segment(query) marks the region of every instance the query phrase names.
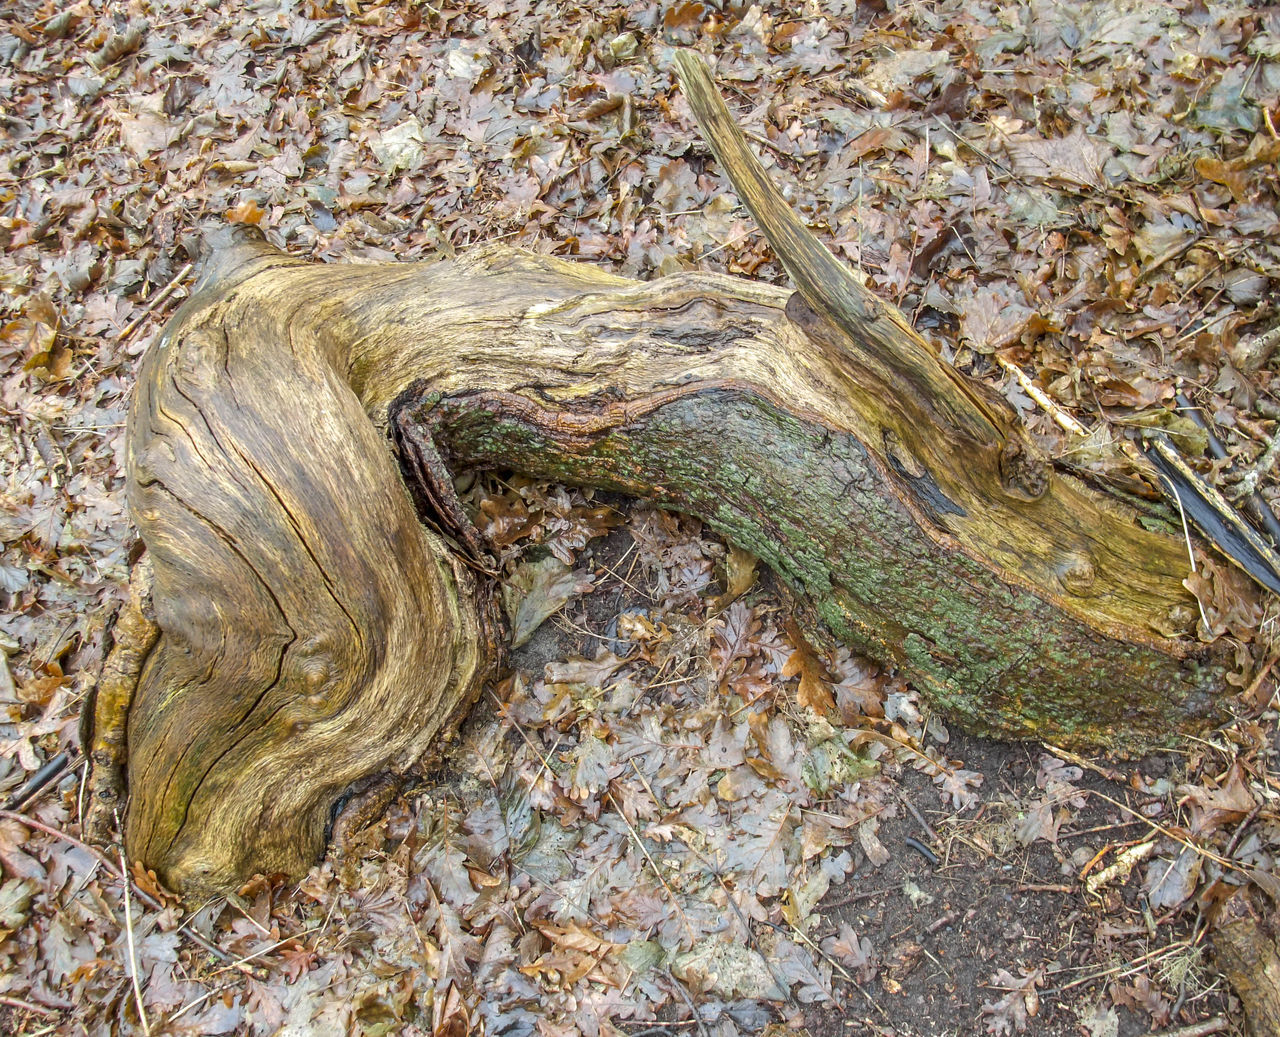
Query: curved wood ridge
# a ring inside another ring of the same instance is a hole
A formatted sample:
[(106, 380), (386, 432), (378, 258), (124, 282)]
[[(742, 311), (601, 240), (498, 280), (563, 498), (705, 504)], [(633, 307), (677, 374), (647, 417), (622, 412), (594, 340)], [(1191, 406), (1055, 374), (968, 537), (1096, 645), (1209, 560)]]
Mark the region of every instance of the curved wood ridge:
[(208, 294), (184, 308), (145, 361), (129, 420), (128, 501), (154, 569), (154, 617), (160, 633), (142, 671), (128, 720), (128, 849), (178, 889), (226, 889), (257, 871), (300, 873), (321, 853), (332, 806), (349, 786), (373, 772), (406, 767), (432, 747), (450, 716), (470, 703), (479, 686), (485, 654), (475, 587), (435, 536), (420, 525), (386, 445), (311, 335), (294, 335), (285, 321), (232, 290), (232, 299)]
[[(439, 537), (420, 526), (385, 439), (392, 423), (460, 465), (493, 465), (644, 496), (695, 515), (772, 566), (844, 641), (906, 670), (938, 705), (977, 732), (1085, 745), (1161, 740), (1219, 717), (1230, 651), (1195, 641), (1184, 543), (1140, 527), (1133, 513), (1057, 473), (1034, 452), (1003, 402), (937, 359), (894, 309), (841, 282), (843, 302), (822, 302), (823, 270), (784, 252), (801, 294), (716, 274), (690, 273), (642, 284), (557, 259), (492, 246), (441, 264), (309, 266), (250, 240), (216, 251), (200, 290), (175, 318), (145, 362), (129, 425), (128, 500), (153, 564), (155, 644), (144, 661), (128, 719), (128, 849), (180, 889), (226, 889), (255, 871), (301, 872), (320, 853), (332, 804), (357, 780), (419, 759), (471, 700), (494, 654), (482, 595)], [(809, 248), (802, 225), (781, 220), (785, 238)]]

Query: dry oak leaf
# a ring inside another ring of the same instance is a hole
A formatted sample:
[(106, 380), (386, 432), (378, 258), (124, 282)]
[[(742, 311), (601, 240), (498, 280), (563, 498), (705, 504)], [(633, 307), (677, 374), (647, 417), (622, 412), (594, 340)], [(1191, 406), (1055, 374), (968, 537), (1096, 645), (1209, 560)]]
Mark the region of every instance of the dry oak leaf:
[(531, 510), (522, 497), (515, 493), (483, 498), (480, 503), (484, 535), (494, 547), (499, 549), (507, 547), (522, 539), (530, 537), (537, 533), (544, 513), (538, 508)]
[(994, 1034), (1006, 1034), (1026, 1031), (1029, 1018), (1038, 1014), (1040, 1003), (1037, 989), (1043, 982), (1044, 976), (1042, 968), (1028, 972), (1020, 969), (1022, 976), (1018, 979), (1004, 969), (1000, 969), (991, 978), (990, 985), (1005, 990), (1004, 995), (996, 1001), (982, 1004), (981, 1012), (992, 1017), (987, 1024), (988, 1032)]
[(874, 977), (877, 967), (874, 961), (874, 953), (872, 943), (865, 937), (860, 937), (848, 923), (842, 920), (838, 924), (837, 934), (823, 939), (821, 946), (823, 952), (838, 960), (847, 967), (859, 971), (859, 979), (864, 982)]
[(1275, 162), (1280, 156), (1280, 142), (1262, 134), (1257, 134), (1244, 155), (1225, 161), (1204, 156), (1195, 162), (1196, 171), (1207, 179), (1227, 187), (1236, 203), (1246, 200), (1249, 178), (1246, 174), (1255, 169)]
[(1091, 190), (1103, 190), (1109, 185), (1103, 169), (1110, 152), (1078, 126), (1067, 137), (1046, 139), (1031, 135), (1022, 135), (1006, 138), (1005, 148), (1015, 173), (1022, 176), (1072, 188), (1085, 188)]
[(229, 222), (247, 224), (255, 226), (260, 225), (265, 215), (264, 211), (258, 206), (256, 200), (249, 199), (226, 211), (225, 217)]
[(1237, 822), (1253, 811), (1257, 804), (1252, 793), (1245, 782), (1247, 772), (1237, 759), (1231, 766), (1224, 782), (1218, 788), (1204, 785), (1181, 785), (1178, 790), (1184, 804), (1191, 804), (1193, 812), (1192, 834), (1198, 836), (1208, 835), (1223, 825)]
[(793, 623), (787, 622), (789, 638), (796, 647), (783, 667), (782, 673), (784, 677), (798, 676), (797, 702), (800, 706), (811, 708), (820, 715), (825, 715), (835, 709), (835, 701), (831, 687), (832, 679), (824, 663), (807, 643)]

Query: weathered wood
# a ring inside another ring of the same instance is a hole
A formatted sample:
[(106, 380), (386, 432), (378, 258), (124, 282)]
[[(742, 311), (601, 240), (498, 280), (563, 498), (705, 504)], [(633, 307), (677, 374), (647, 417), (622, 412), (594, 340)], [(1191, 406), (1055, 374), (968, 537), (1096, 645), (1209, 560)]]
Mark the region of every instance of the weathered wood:
[(1226, 902), (1213, 932), (1212, 943), (1216, 964), (1240, 999), (1249, 1034), (1253, 1037), (1276, 1037), (1280, 1032), (1280, 930), (1275, 909), (1255, 887), (1247, 887), (1238, 891)]
[[(474, 695), (497, 649), (487, 632), (485, 599), (460, 556), (419, 523), (384, 438), (394, 425), (432, 483), (425, 495), (475, 554), (437, 464), (492, 465), (640, 495), (692, 513), (772, 566), (841, 640), (905, 670), (937, 705), (974, 731), (1082, 746), (1147, 743), (1204, 726), (1224, 714), (1230, 647), (1198, 643), (1183, 541), (1142, 527), (1133, 513), (1058, 472), (1034, 451), (1003, 401), (941, 362), (894, 309), (845, 284), (834, 303), (823, 296), (824, 271), (801, 224), (773, 215), (764, 219), (803, 293), (697, 272), (641, 284), (581, 265), (503, 248), (481, 248), (452, 263), (310, 266), (250, 239), (224, 245), (207, 264), (200, 291), (176, 316), (144, 364), (128, 430), (130, 507), (152, 561), (155, 646), (115, 667), (140, 674), (128, 715), (128, 850), (182, 890), (226, 889), (255, 871), (301, 872), (321, 851), (332, 806), (347, 788), (380, 771), (402, 769), (427, 752)], [(711, 134), (742, 191), (743, 169), (720, 128)], [(100, 741), (109, 757), (117, 715), (103, 705)], [(746, 195), (763, 213), (775, 205), (756, 178)]]
[(227, 889), (257, 871), (300, 873), (321, 853), (331, 807), (347, 788), (372, 773), (405, 768), (433, 747), (443, 727), (478, 691), (486, 655), (479, 604), (470, 575), (418, 521), (386, 445), (310, 329), (296, 336), (285, 319), (232, 293), (192, 299), (148, 356), (142, 368), (128, 430), (128, 500), (154, 571), (152, 600), (159, 636), (146, 659), (128, 717), (128, 808), (125, 835), (130, 856), (148, 862), (176, 889)]

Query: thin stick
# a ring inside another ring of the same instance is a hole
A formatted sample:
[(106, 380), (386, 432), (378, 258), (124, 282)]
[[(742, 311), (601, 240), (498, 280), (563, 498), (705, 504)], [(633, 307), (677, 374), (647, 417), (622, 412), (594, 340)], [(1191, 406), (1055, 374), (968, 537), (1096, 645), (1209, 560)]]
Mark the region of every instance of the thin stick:
[[(1192, 573), (1198, 573), (1193, 544), (1189, 532), (1188, 521), (1181, 497), (1175, 484), (1168, 477), (1164, 476), (1165, 482), (1172, 493), (1178, 508), (1184, 537)], [(1204, 606), (1198, 595), (1194, 595), (1204, 628), (1208, 631), (1213, 630), (1205, 611)]]
[(1247, 827), (1256, 819), (1262, 808), (1262, 804), (1257, 804), (1240, 823), (1231, 837), (1229, 842), (1223, 852), (1223, 856), (1229, 858), (1234, 851)]
[(132, 319), (122, 330), (119, 336), (120, 341), (126, 340), (133, 331), (164, 301), (169, 297), (183, 279), (191, 272), (194, 264), (189, 262), (184, 266), (166, 286), (151, 299), (141, 312)]
[[(1059, 994), (1109, 976), (1126, 977), (1140, 971), (1154, 959), (1165, 957), (1191, 946), (1191, 940), (1179, 940), (1133, 959), (1129, 961), (1075, 980), (1062, 986), (1041, 992), (1041, 997)], [(991, 989), (1012, 989), (1010, 988), (994, 987)]]
[[(685, 839), (677, 833), (676, 837), (686, 848), (716, 879), (725, 896), (727, 904), (733, 911), (739, 922), (748, 945), (754, 950), (751, 925), (734, 899), (731, 891), (717, 867)], [(765, 964), (778, 987), (787, 992), (787, 998), (793, 1004), (797, 1003), (790, 992), (790, 984), (779, 974), (774, 965), (768, 958), (762, 955)], [(666, 806), (653, 789), (633, 758), (629, 761), (637, 777), (661, 810), (666, 811)], [(850, 981), (856, 985), (856, 981), (849, 977)]]
[(1224, 867), (1243, 873), (1245, 869), (1239, 864), (1209, 850), (1199, 846), (1189, 840), (1178, 835), (1161, 825), (1147, 818), (1129, 806), (1097, 790), (1083, 789), (1086, 794), (1097, 796), (1129, 814), (1156, 832), (1205, 858), (1212, 860)]
[(943, 846), (943, 841), (933, 827), (928, 823), (914, 804), (900, 789), (895, 788), (896, 793), (913, 817), (934, 843), (939, 847)]
[(692, 945), (697, 942), (697, 936), (680, 904), (679, 900), (627, 817), (621, 806), (614, 797), (611, 789), (606, 794), (614, 805), (636, 844), (667, 893), (673, 906), (679, 915), (682, 923), (689, 936)]
[(1208, 1020), (1199, 1023), (1191, 1024), (1175, 1029), (1163, 1031), (1150, 1031), (1143, 1037), (1207, 1037), (1212, 1034), (1220, 1032), (1229, 1028), (1231, 1022), (1224, 1016), (1216, 1016)]
[(492, 690), (486, 689), (504, 719), (519, 733), (529, 749), (542, 761), (543, 767), (534, 777), (534, 781), (538, 780), (544, 771), (554, 774), (550, 756), (557, 750), (561, 740), (559, 736), (550, 753), (544, 754), (519, 723), (509, 717), (504, 715), (505, 705)]
[(0, 995), (0, 1003), (21, 1011), (25, 1011), (47, 1017), (55, 1016), (59, 1013), (54, 1010), (25, 1001), (18, 998), (6, 995)]
[(951, 135), (956, 142), (971, 150), (1016, 181), (1022, 182), (1021, 178), (1008, 167), (966, 138), (962, 136), (954, 130), (939, 116), (935, 116), (935, 122), (942, 130)]
[(261, 957), (282, 946), (294, 940), (299, 940), (312, 933), (323, 929), (324, 925), (311, 927), (299, 933), (288, 936), (278, 940), (270, 945), (232, 962), (214, 971), (211, 975), (217, 975), (231, 969), (237, 969), (256, 959)]
[[(118, 847), (121, 874), (126, 877), (123, 884), (124, 894), (124, 912), (127, 943), (133, 992), (140, 1023), (146, 1037), (150, 1037), (150, 1027), (146, 1012), (141, 988), (131, 912), (132, 903), (131, 892), (131, 883), (128, 879), (128, 867), (122, 847)], [(117, 812), (115, 819), (118, 829), (120, 824)]]
[(696, 1024), (699, 1032), (703, 1037), (710, 1037), (709, 1032), (696, 1009), (688, 992), (683, 983), (668, 969), (665, 973), (690, 1012), (693, 1020)]
[(233, 984), (226, 984), (208, 991), (188, 1002), (176, 1011), (173, 1015), (169, 1016), (167, 1022), (172, 1023), (183, 1015), (206, 1001), (210, 998), (215, 996), (230, 988)]
[(12, 820), (74, 845), (87, 852), (105, 866), (112, 875), (118, 876), (115, 864), (99, 850), (75, 837), (20, 813), (5, 809), (0, 809), (0, 818)]
[(1038, 405), (1042, 407), (1059, 426), (1070, 433), (1083, 437), (1089, 434), (1088, 430), (1037, 386), (1030, 379), (1020, 368), (996, 353), (995, 358), (1000, 367), (1007, 373), (1013, 376), (1020, 386)]
[(1090, 771), (1110, 781), (1121, 782), (1125, 780), (1124, 775), (1114, 769), (1102, 767), (1075, 753), (1044, 741), (1044, 747), (1063, 760)]

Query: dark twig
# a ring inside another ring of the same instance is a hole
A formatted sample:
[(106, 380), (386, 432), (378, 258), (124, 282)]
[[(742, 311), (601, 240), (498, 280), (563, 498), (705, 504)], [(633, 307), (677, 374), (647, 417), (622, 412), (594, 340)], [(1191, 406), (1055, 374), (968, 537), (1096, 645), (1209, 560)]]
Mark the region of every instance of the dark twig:
[[(894, 790), (913, 817), (937, 847), (943, 846), (943, 841), (935, 830), (929, 824), (908, 796), (898, 788)], [(934, 863), (938, 863), (935, 857)]]
[(139, 313), (122, 329), (118, 336), (118, 342), (124, 342), (142, 322), (149, 315), (162, 303), (168, 298), (193, 268), (193, 263), (187, 263), (171, 280), (165, 287), (155, 294)]
[[(3, 809), (10, 811), (18, 811), (63, 774), (71, 764), (71, 755), (66, 749), (58, 753), (45, 762), (18, 791), (13, 794), (5, 804)], [(82, 757), (75, 765), (79, 766), (83, 761)]]
[(1216, 1016), (1208, 1020), (1165, 1031), (1150, 1031), (1143, 1037), (1203, 1037), (1226, 1030), (1230, 1027), (1230, 1022), (1225, 1016)]
[(699, 1014), (684, 983), (680, 980), (668, 969), (666, 974), (672, 985), (679, 995), (691, 1014), (693, 1019), (696, 1024), (701, 1037), (710, 1037), (709, 1032)]
[(1247, 827), (1256, 819), (1262, 808), (1261, 804), (1257, 804), (1239, 824), (1228, 843), (1223, 852), (1224, 857), (1230, 858)]
[[(1228, 458), (1227, 450), (1218, 438), (1210, 422), (1197, 406), (1193, 405), (1183, 393), (1179, 392), (1175, 394), (1175, 401), (1180, 411), (1184, 413), (1205, 433), (1209, 451), (1216, 460), (1222, 461)], [(1254, 488), (1248, 495), (1273, 542), (1280, 546), (1280, 522), (1260, 492)]]

